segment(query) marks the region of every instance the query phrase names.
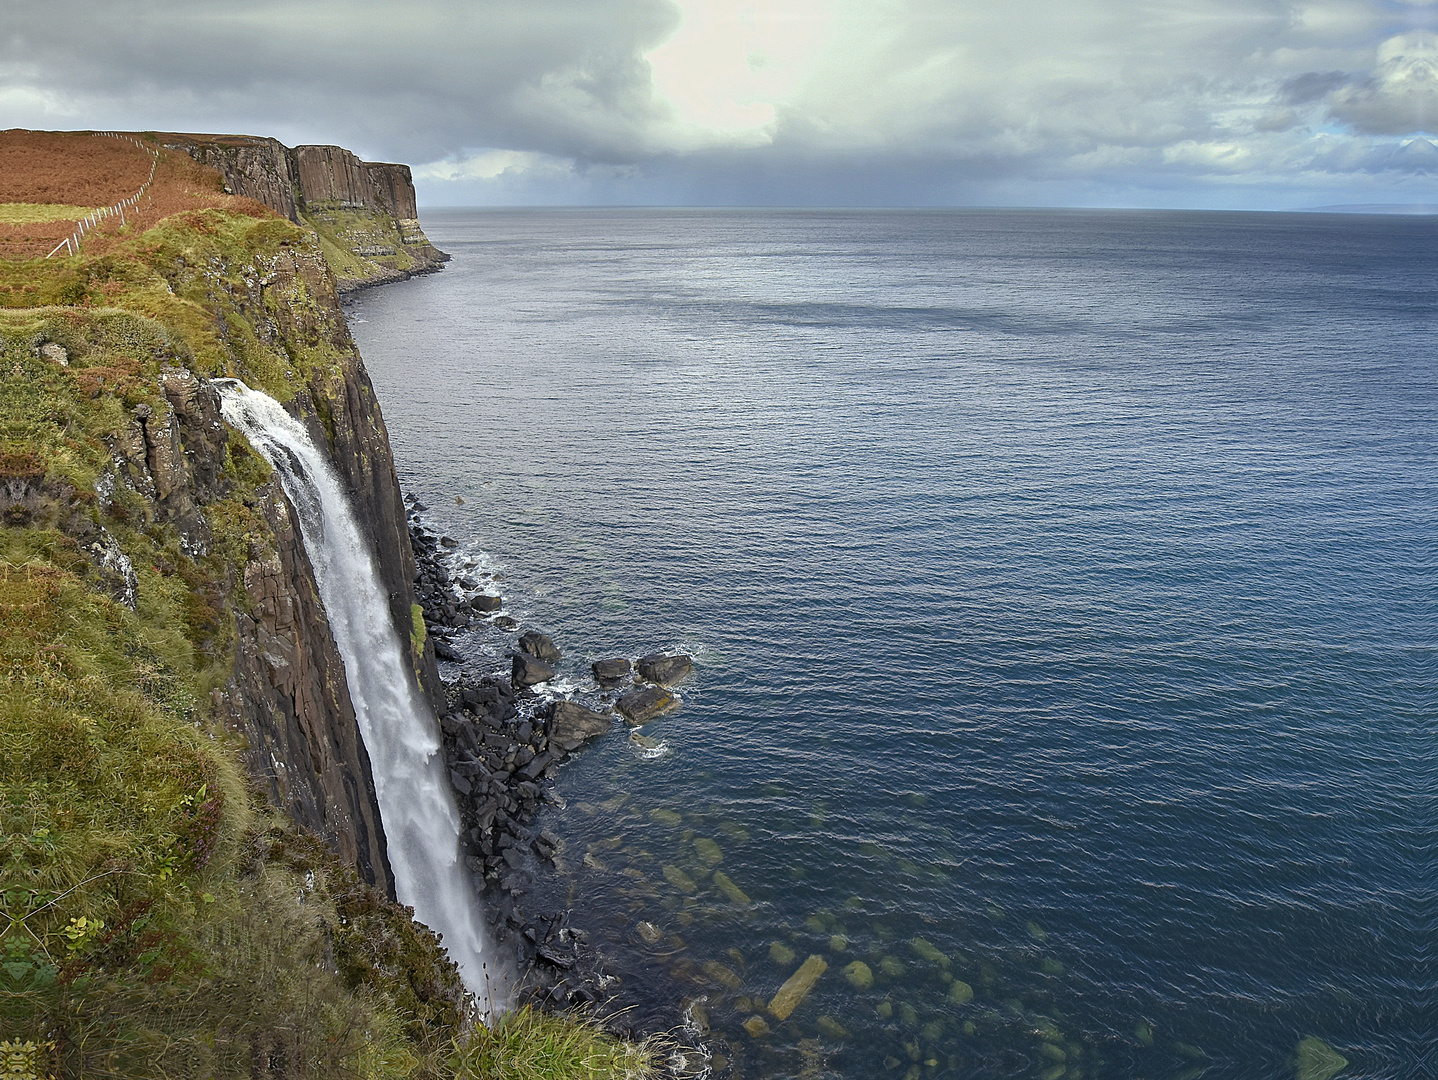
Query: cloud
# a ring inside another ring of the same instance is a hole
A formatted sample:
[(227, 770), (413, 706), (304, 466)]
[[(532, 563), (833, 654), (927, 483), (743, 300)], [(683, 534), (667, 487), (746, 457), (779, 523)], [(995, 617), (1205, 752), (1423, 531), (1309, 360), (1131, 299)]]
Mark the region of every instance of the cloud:
[(1361, 133), (1379, 135), (1401, 135), (1438, 130), (1438, 37), (1429, 32), (1416, 32), (1387, 39), (1377, 50), (1377, 65), (1367, 78), (1334, 91), (1329, 99), (1331, 116)]
[(1428, 2), (1378, 6), (1370, 0), (794, 0), (320, 0), (235, 4), (230, 0), (8, 0), (7, 36), (0, 38), (0, 124), (260, 132), (294, 142), (339, 142), (370, 158), (410, 161), (426, 201), (893, 202), (1102, 199), (1227, 198), (1245, 184), (1268, 200), (1284, 189), (1421, 174), (1373, 162), (1419, 161), (1424, 151), (1407, 149), (1434, 124), (1438, 66)]

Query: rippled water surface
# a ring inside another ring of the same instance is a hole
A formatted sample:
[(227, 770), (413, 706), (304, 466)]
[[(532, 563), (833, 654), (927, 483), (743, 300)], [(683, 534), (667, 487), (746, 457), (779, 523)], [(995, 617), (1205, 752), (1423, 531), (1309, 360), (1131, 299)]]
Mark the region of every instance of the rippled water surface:
[[(1288, 1077), (1300, 1038), (1316, 1035), (1351, 1062), (1343, 1076), (1411, 1077), (1437, 1070), (1435, 727), (1435, 223), (1430, 219), (1153, 213), (496, 211), (428, 214), (428, 234), (455, 259), (442, 274), (364, 293), (349, 310), (394, 440), (402, 482), (430, 504), (432, 520), (501, 570), (509, 611), (565, 648), (565, 689), (591, 703), (590, 659), (680, 648), (698, 657), (681, 709), (644, 728), (650, 752), (617, 730), (564, 768), (549, 823), (569, 841), (549, 904), (569, 903), (632, 986), (655, 1000), (703, 999), (720, 1076)], [(809, 954), (829, 968), (786, 1022), (763, 1005)], [(477, 666), (501, 667), (494, 641), (468, 646)], [(865, 963), (874, 985), (853, 987), (846, 967)], [(772, 1030), (755, 1038), (740, 1025), (759, 1014)]]

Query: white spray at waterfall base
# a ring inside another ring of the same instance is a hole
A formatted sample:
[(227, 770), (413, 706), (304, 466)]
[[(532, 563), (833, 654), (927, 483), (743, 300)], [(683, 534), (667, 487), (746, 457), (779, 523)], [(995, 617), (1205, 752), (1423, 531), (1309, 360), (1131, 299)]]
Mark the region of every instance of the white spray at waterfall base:
[(459, 836), (459, 819), (445, 770), (436, 715), (418, 690), (390, 617), (390, 608), (364, 536), (328, 457), (276, 400), (235, 380), (216, 380), (224, 416), (275, 469), (296, 515), (333, 636), (344, 662), (348, 687), (370, 762), (398, 900), (414, 909), (416, 918), (439, 935), (486, 1018), (500, 1006), (505, 996), (504, 980), (487, 939), (478, 897), (463, 862)]

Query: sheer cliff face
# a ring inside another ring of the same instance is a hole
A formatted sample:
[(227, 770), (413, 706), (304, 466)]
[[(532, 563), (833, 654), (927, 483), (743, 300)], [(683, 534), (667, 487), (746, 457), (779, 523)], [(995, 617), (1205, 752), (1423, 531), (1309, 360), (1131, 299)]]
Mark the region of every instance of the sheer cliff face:
[[(171, 609), (185, 614), (158, 625), (184, 645), (170, 661), (173, 678), (196, 689), (197, 715), (233, 732), (249, 774), (268, 798), (392, 896), (393, 887), (370, 767), (337, 651), (292, 509), (267, 465), (221, 422), (213, 377), (237, 377), (281, 400), (329, 453), (367, 530), (399, 640), (409, 643), (416, 677), (433, 701), (440, 690), (431, 644), (412, 637), (414, 561), (384, 421), (340, 307), (330, 248), (312, 231), (216, 198), (221, 205), (181, 213), (130, 239), (121, 236), (101, 255), (23, 263), (25, 290), (13, 289), (0, 310), (0, 382), (0, 510), (8, 559), (17, 564), (55, 563), (142, 620)], [(242, 140), (230, 147), (236, 167), (279, 202), (298, 186), (290, 152), (269, 140)], [(307, 158), (315, 169), (328, 160), (345, 184), (384, 179), (386, 205), (402, 211), (413, 206), (404, 174), (367, 166), (342, 153)], [(93, 300), (61, 306), (49, 300), (78, 279), (95, 292)]]
[(340, 291), (396, 280), (437, 269), (449, 257), (432, 246), (419, 225), (412, 177), (407, 165), (365, 162), (341, 147), (312, 145), (289, 148), (272, 139), (243, 136), (177, 135), (163, 135), (164, 144), (220, 172), (229, 191), (261, 202), (293, 222), (311, 225), (331, 247), (328, 252)]

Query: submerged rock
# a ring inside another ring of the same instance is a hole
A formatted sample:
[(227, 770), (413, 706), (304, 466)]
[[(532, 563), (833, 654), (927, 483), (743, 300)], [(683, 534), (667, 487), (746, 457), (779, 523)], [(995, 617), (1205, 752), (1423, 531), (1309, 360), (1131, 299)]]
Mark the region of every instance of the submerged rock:
[(910, 943), (911, 950), (921, 959), (927, 962), (947, 966), (950, 962), (949, 958), (935, 946), (922, 937), (914, 937)]
[(673, 827), (676, 827), (682, 823), (682, 816), (678, 813), (669, 809), (660, 807), (652, 809), (649, 813), (650, 818), (662, 824)]
[(698, 837), (693, 840), (694, 847), (702, 860), (710, 866), (716, 865), (724, 860), (721, 849), (712, 839)]
[(769, 1026), (762, 1016), (754, 1015), (743, 1022), (742, 1026), (750, 1036), (756, 1039), (760, 1038), (768, 1034), (769, 1030)]
[(642, 940), (647, 944), (652, 945), (658, 942), (663, 937), (663, 932), (653, 923), (646, 921), (641, 921), (636, 925), (636, 930)]
[(680, 702), (678, 698), (658, 686), (649, 686), (633, 690), (621, 697), (616, 704), (616, 708), (629, 724), (636, 726), (643, 725), (678, 706)]
[(852, 1038), (851, 1033), (841, 1024), (830, 1016), (824, 1015), (818, 1018), (816, 1026), (821, 1033), (827, 1037), (836, 1041), (843, 1041)]
[(864, 961), (854, 961), (845, 967), (843, 971), (844, 977), (855, 989), (862, 990), (868, 989), (873, 986), (874, 978), (872, 970)]
[(784, 983), (769, 1004), (769, 1011), (780, 1020), (787, 1019), (827, 969), (828, 965), (822, 956), (815, 954), (810, 956)]
[(742, 985), (742, 978), (729, 967), (716, 961), (708, 961), (701, 966), (705, 975), (713, 981), (731, 990), (738, 990)]
[(1296, 1046), (1294, 1067), (1297, 1080), (1330, 1080), (1349, 1065), (1349, 1061), (1320, 1039), (1314, 1036), (1306, 1036)]
[(680, 868), (671, 864), (664, 864), (661, 869), (663, 875), (670, 884), (686, 893), (692, 894), (697, 892), (698, 887), (694, 880)]
[(713, 882), (730, 901), (737, 904), (746, 905), (751, 903), (750, 897), (746, 894), (725, 874), (721, 871), (716, 871), (713, 876)]
[(518, 643), (519, 649), (549, 664), (557, 663), (561, 658), (561, 652), (548, 635), (533, 631), (529, 631), (520, 636)]
[[(769, 948), (770, 959), (784, 968), (790, 966), (796, 958), (795, 952), (786, 945), (780, 942), (772, 942)], [(716, 873), (716, 881), (718, 876)]]
[(674, 655), (652, 654), (639, 659), (635, 666), (640, 677), (649, 682), (666, 686), (675, 684), (693, 673), (693, 662), (689, 656), (682, 654)]
[(956, 979), (949, 987), (946, 998), (949, 1003), (961, 1005), (971, 1002), (974, 998), (974, 991), (971, 985), (965, 981)]

